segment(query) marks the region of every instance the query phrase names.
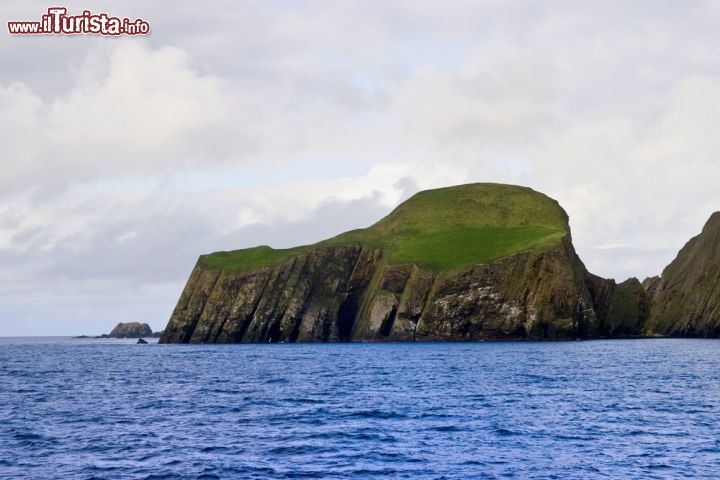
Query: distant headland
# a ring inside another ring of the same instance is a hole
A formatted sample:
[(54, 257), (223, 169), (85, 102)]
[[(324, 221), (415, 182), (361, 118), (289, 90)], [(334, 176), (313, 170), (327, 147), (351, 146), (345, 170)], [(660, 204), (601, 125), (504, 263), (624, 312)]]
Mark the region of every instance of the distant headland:
[(98, 336), (92, 337), (86, 335), (82, 335), (75, 338), (113, 338), (118, 339), (131, 338), (135, 338), (139, 339), (143, 338), (159, 338), (163, 332), (153, 332), (151, 328), (147, 323), (133, 322), (126, 322), (128, 323), (119, 322), (109, 334), (102, 334)]

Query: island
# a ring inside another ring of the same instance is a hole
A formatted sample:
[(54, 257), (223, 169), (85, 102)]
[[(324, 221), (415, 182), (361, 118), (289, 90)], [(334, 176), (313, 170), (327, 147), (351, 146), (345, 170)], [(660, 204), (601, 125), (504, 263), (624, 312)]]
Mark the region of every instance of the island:
[(277, 250), (265, 246), (200, 256), (159, 342), (164, 343), (316, 342), (351, 341), (470, 341), (500, 339), (569, 339), (643, 335), (650, 311), (649, 298), (637, 278), (620, 283), (589, 274), (573, 248), (567, 215), (558, 202), (527, 187), (496, 184), (471, 184), (419, 192), (396, 208), (393, 212), (369, 228), (351, 231), (313, 245)]

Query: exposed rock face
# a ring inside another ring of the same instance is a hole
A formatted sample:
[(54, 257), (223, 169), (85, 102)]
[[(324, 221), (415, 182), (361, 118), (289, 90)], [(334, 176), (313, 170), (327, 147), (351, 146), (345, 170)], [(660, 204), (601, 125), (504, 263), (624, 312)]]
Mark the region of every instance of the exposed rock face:
[(653, 302), (650, 319), (646, 325), (647, 332), (676, 336), (720, 337), (720, 212), (714, 212), (699, 235), (691, 239), (680, 251), (675, 260), (666, 267), (661, 276), (647, 279), (642, 283)]
[(239, 342), (394, 341), (454, 341), (492, 339), (559, 339), (638, 334), (647, 314), (647, 301), (640, 283), (634, 279), (620, 284), (588, 274), (573, 248), (568, 234), (557, 246), (515, 254), (495, 262), (433, 274), (414, 265), (389, 265), (382, 250), (357, 245), (317, 246), (278, 266), (237, 273), (209, 269), (198, 263), (192, 273), (160, 341), (164, 343)]
[(305, 342), (353, 341), (467, 341), (489, 339), (556, 339), (638, 335), (649, 312), (645, 291), (635, 278), (619, 284), (589, 274), (573, 249), (567, 215), (555, 200), (525, 187), (493, 184), (473, 184), (420, 192), (397, 207), (391, 214), (366, 229), (352, 231), (314, 245), (283, 250), (262, 247), (210, 254), (199, 259), (159, 342), (166, 343)]
[(650, 308), (650, 301), (638, 279), (631, 278), (617, 285), (613, 280), (603, 279), (589, 273), (587, 280), (587, 285), (593, 299), (593, 305), (599, 320), (598, 330), (606, 336), (612, 337), (637, 335), (642, 329), (649, 316)]
[(149, 337), (153, 335), (152, 330), (148, 324), (136, 322), (129, 322), (127, 323), (120, 323), (113, 329), (109, 335), (110, 338), (132, 338)]

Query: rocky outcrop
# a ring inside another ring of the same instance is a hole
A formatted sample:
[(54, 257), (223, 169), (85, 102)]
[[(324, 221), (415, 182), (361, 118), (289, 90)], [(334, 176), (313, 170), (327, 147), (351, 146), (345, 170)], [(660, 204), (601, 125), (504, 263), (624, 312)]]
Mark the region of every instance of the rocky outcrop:
[(118, 323), (108, 336), (111, 338), (132, 338), (149, 337), (153, 335), (152, 330), (148, 324), (136, 322), (130, 322), (126, 323)]
[(598, 331), (608, 337), (636, 336), (643, 331), (643, 327), (649, 316), (650, 308), (650, 302), (641, 283), (635, 278), (631, 278), (619, 284), (614, 281), (588, 274), (587, 279), (587, 285), (593, 301), (593, 306), (598, 318)]
[(346, 233), (312, 246), (283, 250), (260, 247), (201, 256), (193, 271), (159, 342), (164, 343), (308, 342), (361, 341), (470, 341), (488, 339), (566, 339), (639, 335), (649, 309), (645, 291), (635, 278), (619, 284), (589, 274), (573, 249), (567, 215), (555, 200), (525, 187), (491, 184), (474, 184), (420, 192), (370, 228)]
[(165, 343), (306, 342), (349, 341), (461, 341), (489, 339), (567, 339), (637, 334), (647, 314), (647, 303), (643, 289), (635, 279), (620, 284), (588, 274), (573, 248), (568, 234), (558, 246), (518, 253), (495, 262), (434, 274), (415, 265), (389, 265), (383, 251), (359, 245), (318, 246), (291, 259), (279, 266), (238, 273), (209, 269), (198, 262), (159, 342)]
[(715, 212), (706, 223), (701, 233), (689, 241), (679, 252), (676, 258), (663, 271), (661, 277), (652, 277), (645, 280), (643, 285), (652, 302), (650, 318), (646, 326), (647, 333), (675, 336), (708, 337), (720, 337), (720, 212)]

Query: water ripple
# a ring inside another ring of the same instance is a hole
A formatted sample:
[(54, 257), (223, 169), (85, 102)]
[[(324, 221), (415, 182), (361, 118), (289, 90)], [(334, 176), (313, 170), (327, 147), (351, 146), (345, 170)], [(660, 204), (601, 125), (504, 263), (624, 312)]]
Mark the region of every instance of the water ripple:
[(67, 339), (31, 340), (0, 339), (0, 478), (116, 479), (337, 478), (527, 479), (604, 478), (713, 478), (720, 469), (720, 358), (717, 340), (668, 340), (529, 343), (334, 345), (253, 345), (141, 346), (119, 342), (93, 342)]

